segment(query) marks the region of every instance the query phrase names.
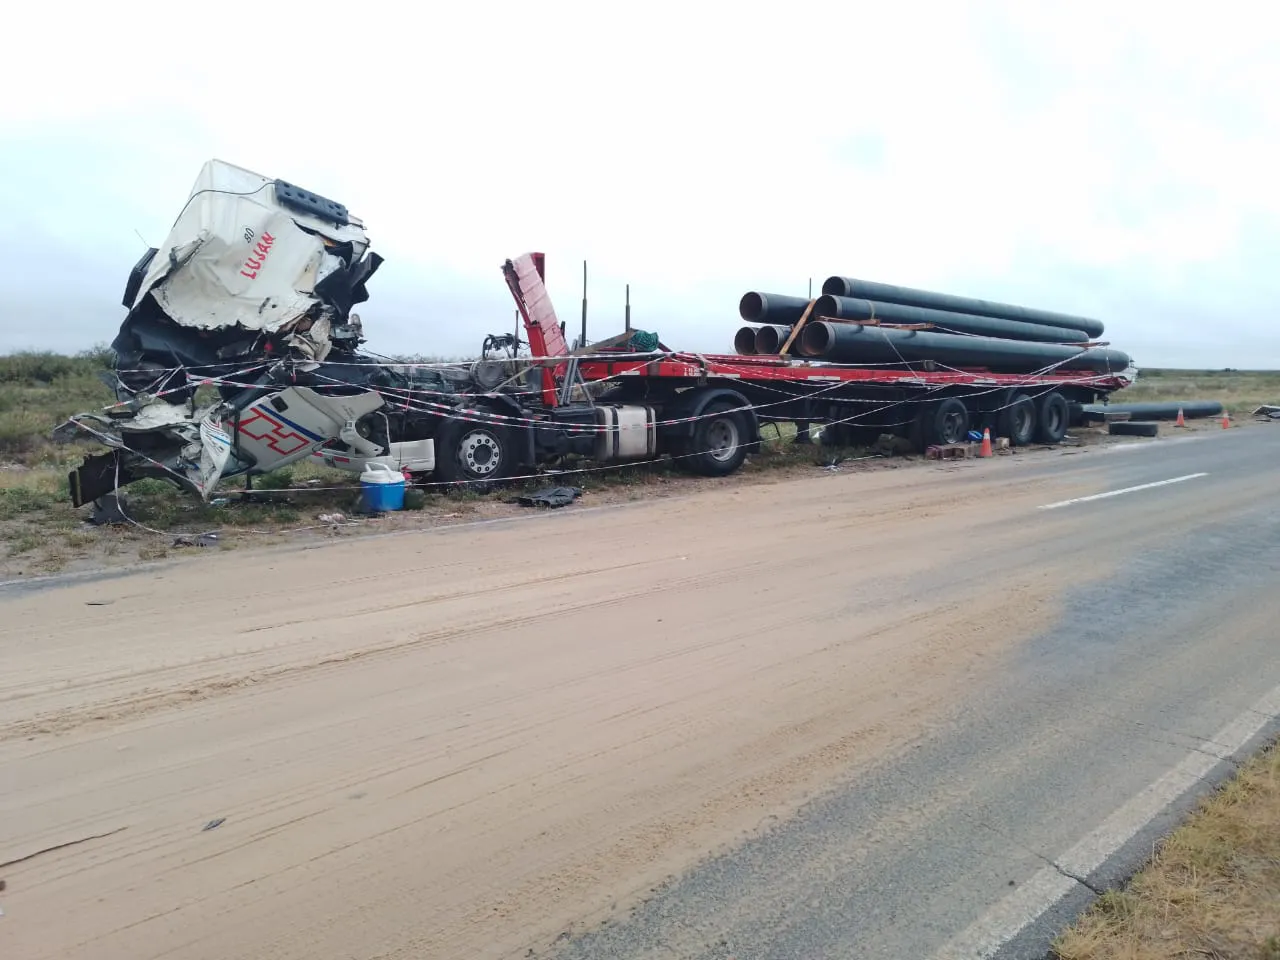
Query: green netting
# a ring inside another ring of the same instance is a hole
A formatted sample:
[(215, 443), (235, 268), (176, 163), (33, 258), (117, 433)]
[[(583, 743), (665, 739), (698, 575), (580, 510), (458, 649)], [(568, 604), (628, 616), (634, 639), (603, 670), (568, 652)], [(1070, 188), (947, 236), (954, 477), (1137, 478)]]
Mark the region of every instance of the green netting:
[(659, 345), (660, 339), (657, 333), (641, 330), (635, 330), (630, 338), (629, 345), (630, 349), (640, 352), (647, 352), (656, 350)]

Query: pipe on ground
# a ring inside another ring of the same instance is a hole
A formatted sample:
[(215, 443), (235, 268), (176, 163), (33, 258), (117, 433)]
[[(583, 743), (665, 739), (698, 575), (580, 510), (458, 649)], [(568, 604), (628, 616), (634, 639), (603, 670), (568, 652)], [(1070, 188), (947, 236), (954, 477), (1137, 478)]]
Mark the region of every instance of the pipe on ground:
[(755, 334), (755, 350), (758, 355), (777, 355), (794, 327), (787, 325), (766, 325), (759, 328)]
[(1107, 413), (1130, 414), (1135, 420), (1176, 420), (1180, 408), (1185, 419), (1212, 418), (1221, 416), (1224, 410), (1222, 402), (1206, 400), (1198, 401), (1145, 402), (1126, 404), (1087, 404), (1082, 406), (1083, 420), (1100, 420)]
[(1080, 343), (1088, 340), (1088, 335), (1082, 330), (1064, 327), (1051, 326), (993, 317), (960, 313), (825, 294), (817, 300), (812, 316), (864, 321), (876, 319), (886, 322), (904, 324), (929, 324), (946, 329), (940, 332), (953, 332), (1015, 340), (1058, 343)]
[(1103, 323), (1094, 319), (982, 300), (844, 277), (832, 276), (825, 281), (822, 288), (823, 294), (974, 315), (1014, 320), (1028, 323), (1077, 329), (1095, 338), (1101, 336), (1104, 330)]
[(739, 308), (740, 316), (745, 322), (752, 323), (790, 325), (798, 321), (808, 307), (810, 301), (806, 298), (759, 292), (748, 292), (741, 297)]
[(1159, 423), (1152, 421), (1121, 421), (1108, 424), (1108, 435), (1125, 436), (1156, 437), (1159, 432)]
[(970, 337), (924, 331), (910, 331), (881, 327), (820, 321), (807, 323), (798, 339), (802, 356), (840, 363), (875, 364), (915, 363), (931, 360), (952, 366), (986, 368), (995, 372), (1030, 373), (1052, 367), (1056, 370), (1085, 370), (1100, 373), (1119, 373), (1130, 366), (1130, 357), (1119, 350), (1006, 340), (987, 337)]
[(734, 339), (735, 351), (740, 355), (755, 355), (758, 351), (756, 346), (757, 340), (757, 328), (749, 326), (742, 326), (736, 333)]

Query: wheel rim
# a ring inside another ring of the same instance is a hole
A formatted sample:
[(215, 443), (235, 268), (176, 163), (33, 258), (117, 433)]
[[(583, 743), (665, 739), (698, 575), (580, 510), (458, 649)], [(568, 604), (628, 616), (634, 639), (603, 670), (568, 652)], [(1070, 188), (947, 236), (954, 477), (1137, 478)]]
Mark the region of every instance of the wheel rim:
[(1055, 434), (1060, 431), (1062, 424), (1062, 413), (1056, 406), (1051, 404), (1046, 411), (1046, 426), (1050, 434)]
[(730, 418), (723, 418), (713, 421), (709, 426), (707, 432), (708, 453), (716, 462), (725, 462), (732, 458), (739, 444), (738, 430), (735, 422)]
[(1031, 431), (1033, 423), (1033, 411), (1027, 404), (1021, 404), (1015, 411), (1015, 430), (1018, 437), (1023, 438), (1027, 436)]
[(475, 429), (464, 435), (459, 446), (459, 459), (463, 467), (474, 476), (483, 477), (493, 474), (499, 467), (501, 460), (501, 445), (493, 434), (485, 430)]
[(945, 443), (956, 443), (963, 439), (965, 429), (965, 414), (959, 410), (948, 412), (943, 419), (943, 438)]

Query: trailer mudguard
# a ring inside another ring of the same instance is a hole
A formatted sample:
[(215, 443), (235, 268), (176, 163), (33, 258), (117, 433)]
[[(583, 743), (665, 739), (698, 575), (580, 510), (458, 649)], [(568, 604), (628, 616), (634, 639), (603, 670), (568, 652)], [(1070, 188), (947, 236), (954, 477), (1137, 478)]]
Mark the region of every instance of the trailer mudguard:
[(674, 401), (664, 409), (663, 420), (679, 419), (684, 422), (667, 425), (661, 429), (668, 436), (688, 438), (693, 436), (697, 420), (713, 402), (728, 400), (736, 407), (742, 407), (748, 426), (746, 442), (753, 445), (759, 441), (759, 419), (755, 409), (740, 391), (726, 387), (696, 387), (680, 393)]

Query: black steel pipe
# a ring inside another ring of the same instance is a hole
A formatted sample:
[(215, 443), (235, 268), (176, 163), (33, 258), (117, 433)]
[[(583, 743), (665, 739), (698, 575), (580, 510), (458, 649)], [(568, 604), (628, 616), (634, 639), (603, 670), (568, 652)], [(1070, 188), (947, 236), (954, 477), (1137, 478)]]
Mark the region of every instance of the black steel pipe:
[(1103, 323), (1094, 319), (958, 296), (844, 277), (832, 276), (825, 281), (822, 288), (823, 294), (989, 317), (1081, 330), (1091, 337), (1100, 337), (1104, 331)]
[(748, 323), (793, 324), (799, 320), (811, 302), (806, 298), (758, 292), (748, 292), (741, 297), (739, 308), (741, 318)]
[(1159, 435), (1159, 423), (1152, 421), (1121, 421), (1108, 424), (1108, 431), (1109, 435), (1124, 436), (1155, 437)]
[(1106, 413), (1119, 414), (1128, 414), (1136, 420), (1176, 420), (1180, 409), (1185, 419), (1213, 418), (1221, 416), (1224, 408), (1222, 402), (1206, 400), (1199, 401), (1189, 400), (1188, 401), (1146, 402), (1123, 404), (1085, 404), (1081, 409), (1085, 420), (1101, 420)]
[(787, 325), (764, 325), (757, 330), (755, 336), (755, 352), (760, 355), (777, 355), (794, 327)]
[(998, 372), (1030, 373), (1051, 367), (1058, 370), (1087, 370), (1102, 373), (1124, 371), (1130, 364), (1129, 356), (1117, 350), (979, 337), (820, 321), (807, 323), (799, 338), (801, 355), (841, 363), (914, 363), (932, 360), (956, 367), (979, 367)]
[(756, 347), (757, 339), (757, 328), (749, 326), (742, 326), (735, 335), (734, 344), (736, 352), (740, 355), (754, 355), (758, 352)]
[(1088, 335), (1082, 330), (1029, 323), (1007, 319), (893, 304), (826, 294), (817, 299), (812, 316), (854, 320), (878, 320), (901, 324), (930, 324), (946, 329), (941, 331), (1025, 341), (1064, 343), (1080, 343), (1088, 340)]

